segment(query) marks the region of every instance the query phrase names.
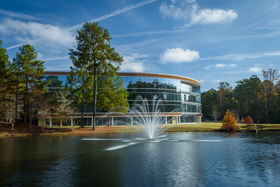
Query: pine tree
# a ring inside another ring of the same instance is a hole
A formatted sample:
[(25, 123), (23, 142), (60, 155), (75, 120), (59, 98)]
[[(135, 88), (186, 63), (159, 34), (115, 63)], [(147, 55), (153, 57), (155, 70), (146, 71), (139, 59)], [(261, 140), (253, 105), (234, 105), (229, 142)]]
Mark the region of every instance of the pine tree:
[(113, 66), (112, 68), (114, 69), (108, 70), (107, 70), (105, 75), (103, 75), (99, 78), (99, 82), (100, 82), (98, 86), (99, 87), (98, 96), (98, 108), (102, 108), (103, 110), (108, 112), (108, 126), (110, 126), (110, 112), (115, 112), (126, 113), (129, 106), (127, 99), (128, 95), (129, 95), (127, 91), (123, 88), (123, 82), (121, 76), (118, 75), (117, 72)]
[(7, 94), (9, 94), (10, 88), (9, 86), (11, 86), (10, 82), (9, 82), (11, 74), (12, 68), (10, 61), (8, 60), (9, 56), (6, 53), (6, 49), (4, 48), (2, 48), (2, 41), (0, 41), (0, 104), (4, 104), (3, 103), (5, 100)]
[[(66, 87), (68, 92), (69, 92), (70, 97), (68, 99), (74, 100), (76, 105), (81, 105), (81, 127), (83, 127), (83, 125), (84, 105), (89, 103), (89, 99), (85, 93), (86, 90), (92, 90), (93, 88), (92, 89), (93, 76), (89, 75), (86, 69), (86, 64), (81, 60), (79, 55), (73, 51), (70, 53), (74, 67), (70, 67), (71, 71), (70, 72), (70, 77), (69, 75), (67, 79), (68, 81)], [(76, 54), (76, 58), (74, 54)]]
[[(110, 42), (111, 38), (107, 29), (103, 28), (96, 23), (86, 22), (81, 30), (77, 30), (76, 42), (77, 40), (77, 51), (70, 50), (70, 57), (75, 67), (79, 70), (81, 69), (81, 75), (87, 75), (86, 77), (91, 80), (94, 79), (93, 83), (84, 79), (82, 79), (82, 83), (84, 86), (81, 90), (81, 94), (84, 95), (85, 90), (86, 91), (90, 92), (94, 91), (92, 97), (87, 99), (92, 101), (91, 102), (93, 106), (93, 130), (95, 130), (95, 123), (97, 100), (97, 77), (105, 73), (107, 67), (114, 64), (116, 67), (120, 66), (123, 60), (111, 45)], [(90, 93), (86, 94), (90, 96)], [(80, 97), (84, 98), (84, 96)]]
[(31, 98), (31, 93), (38, 89), (43, 90), (45, 85), (48, 83), (43, 81), (44, 75), (44, 61), (38, 60), (37, 59), (38, 54), (35, 52), (35, 48), (27, 44), (22, 46), (23, 47), (19, 47), (20, 53), (16, 52), (16, 58), (13, 59), (15, 76), (19, 83), (23, 84), (23, 90), (21, 91), (21, 85), (18, 89), (17, 87), (17, 93), (20, 89), (21, 92), (16, 94), (20, 94), (22, 96), (24, 108), (23, 107), (24, 115), (24, 124), (26, 121), (26, 119), (29, 112), (29, 106)]

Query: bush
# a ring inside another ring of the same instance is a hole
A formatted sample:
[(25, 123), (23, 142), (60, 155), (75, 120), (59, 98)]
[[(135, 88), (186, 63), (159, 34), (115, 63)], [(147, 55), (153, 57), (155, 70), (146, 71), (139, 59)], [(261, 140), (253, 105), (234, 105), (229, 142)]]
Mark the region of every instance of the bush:
[(245, 121), (248, 125), (252, 125), (253, 123), (253, 119), (248, 115), (245, 119)]
[(223, 126), (220, 128), (231, 132), (238, 130), (239, 130), (239, 126), (237, 124), (235, 116), (233, 116), (229, 110), (227, 110), (225, 115), (223, 119), (222, 120)]
[(243, 124), (246, 122), (244, 118), (242, 118), (241, 121), (242, 125)]
[(240, 129), (238, 125), (224, 125), (220, 128), (227, 131), (232, 132), (236, 131)]

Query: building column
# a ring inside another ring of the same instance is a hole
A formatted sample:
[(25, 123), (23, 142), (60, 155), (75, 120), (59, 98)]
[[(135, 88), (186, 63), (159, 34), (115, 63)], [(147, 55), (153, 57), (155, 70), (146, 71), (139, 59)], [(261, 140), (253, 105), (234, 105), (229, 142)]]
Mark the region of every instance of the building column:
[(73, 129), (73, 118), (71, 118), (71, 126)]
[(93, 116), (92, 119), (91, 117), (92, 121), (91, 126), (93, 126)]
[(131, 117), (131, 126), (133, 126), (133, 117)]
[(50, 118), (50, 127), (52, 127), (52, 118)]
[(167, 116), (165, 116), (165, 124), (167, 124)]
[(111, 126), (115, 125), (114, 124), (114, 120), (112, 116), (112, 122)]

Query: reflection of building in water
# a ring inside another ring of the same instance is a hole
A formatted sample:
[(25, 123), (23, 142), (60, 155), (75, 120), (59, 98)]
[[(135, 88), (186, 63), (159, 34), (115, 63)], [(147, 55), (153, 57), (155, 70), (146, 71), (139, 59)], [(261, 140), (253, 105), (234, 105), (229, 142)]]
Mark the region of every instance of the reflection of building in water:
[[(177, 124), (182, 123), (200, 123), (202, 114), (201, 107), (201, 102), (200, 83), (196, 80), (186, 77), (174, 75), (150, 73), (119, 73), (123, 79), (124, 87), (129, 94), (128, 101), (131, 108), (136, 98), (140, 94), (143, 98), (147, 98), (149, 106), (152, 112), (152, 103), (153, 97), (162, 100), (159, 107), (162, 116), (165, 116), (167, 123)], [(49, 91), (52, 92), (52, 90), (59, 89), (67, 82), (67, 78), (70, 74), (70, 72), (45, 72), (45, 78), (53, 80), (51, 85), (49, 87)], [(92, 107), (86, 106), (84, 109), (84, 124), (88, 125), (92, 125)], [(103, 111), (97, 108), (97, 125), (107, 124), (107, 117)], [(127, 123), (134, 121), (129, 118), (112, 114), (110, 118), (113, 125), (115, 121), (124, 121)], [(71, 119), (69, 123), (80, 123), (81, 115), (80, 113), (71, 114)], [(52, 116), (47, 119), (48, 125), (53, 123)]]

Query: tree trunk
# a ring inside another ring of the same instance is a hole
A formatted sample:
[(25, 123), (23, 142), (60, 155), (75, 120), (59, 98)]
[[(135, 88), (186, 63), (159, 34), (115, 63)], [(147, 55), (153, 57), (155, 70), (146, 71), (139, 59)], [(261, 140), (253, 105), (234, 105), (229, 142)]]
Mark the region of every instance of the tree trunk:
[[(84, 90), (82, 90), (82, 105), (81, 118), (81, 127), (83, 127), (83, 121), (84, 107), (84, 99), (83, 101), (84, 94)], [(83, 77), (83, 81), (82, 79), (84, 85), (84, 75)]]
[(17, 107), (18, 109), (17, 104), (17, 97), (18, 93), (17, 95), (18, 89), (17, 87), (16, 98), (16, 104), (15, 113), (16, 117), (15, 115), (16, 119), (16, 122), (18, 122), (17, 115)]
[(62, 128), (62, 121), (61, 119), (59, 128)]
[(94, 69), (95, 67), (94, 72), (94, 100), (93, 115), (93, 125), (92, 129), (95, 130), (95, 124), (96, 120), (95, 122), (96, 110), (97, 96), (97, 72), (96, 72), (97, 70), (95, 66)]
[(26, 85), (26, 90), (25, 88), (26, 93), (24, 94), (26, 94), (24, 100), (24, 121), (22, 122), (26, 123), (28, 111), (27, 110), (27, 97), (26, 96), (28, 92), (27, 86), (27, 82)]
[(29, 116), (30, 120), (30, 124), (29, 128), (31, 129), (32, 123), (32, 118), (30, 117)]
[(44, 118), (42, 118), (42, 132), (44, 129)]
[(12, 122), (12, 130), (14, 130), (14, 122)]
[(110, 125), (110, 110), (108, 110), (108, 128)]
[(81, 127), (83, 127), (83, 121), (84, 107), (84, 103), (82, 98), (82, 105), (81, 118)]

